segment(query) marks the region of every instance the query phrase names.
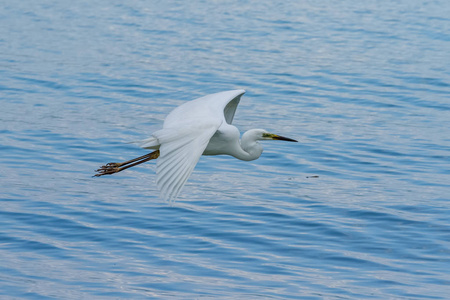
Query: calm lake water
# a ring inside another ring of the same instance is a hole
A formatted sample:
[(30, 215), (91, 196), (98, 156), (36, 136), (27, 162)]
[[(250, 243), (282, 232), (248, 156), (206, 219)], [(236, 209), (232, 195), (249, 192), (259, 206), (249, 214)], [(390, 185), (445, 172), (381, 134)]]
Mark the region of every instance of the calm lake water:
[[(450, 299), (450, 1), (134, 1), (24, 1), (4, 2), (0, 7), (0, 299)], [(299, 140), (299, 143), (264, 142), (265, 151), (259, 161), (243, 162), (230, 157), (203, 157), (174, 206), (158, 199), (153, 162), (115, 175), (93, 178), (93, 171), (105, 162), (125, 160), (148, 153), (128, 142), (145, 138), (160, 127), (166, 114), (177, 105), (210, 93), (241, 88), (246, 90), (233, 122), (243, 131), (256, 127)]]

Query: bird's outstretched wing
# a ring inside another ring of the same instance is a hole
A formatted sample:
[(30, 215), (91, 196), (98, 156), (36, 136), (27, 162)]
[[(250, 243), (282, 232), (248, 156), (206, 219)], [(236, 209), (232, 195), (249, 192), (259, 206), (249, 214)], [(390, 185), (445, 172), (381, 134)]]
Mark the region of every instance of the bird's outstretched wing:
[(209, 141), (220, 125), (212, 124), (207, 128), (204, 127), (197, 130), (192, 129), (191, 131), (171, 129), (164, 129), (154, 133), (161, 144), (160, 149), (161, 154), (157, 161), (157, 186), (160, 191), (160, 197), (166, 200), (171, 200), (176, 198), (192, 172), (206, 147)]
[(165, 119), (163, 129), (156, 132), (152, 135), (156, 140), (145, 140), (144, 147), (155, 148), (159, 143), (160, 156), (157, 161), (157, 185), (163, 199), (170, 200), (176, 198), (192, 172), (200, 157), (203, 153), (212, 137), (224, 122), (231, 124), (240, 98), (245, 92), (244, 90), (235, 90), (205, 96), (192, 101), (187, 102), (173, 110)]
[(185, 103), (174, 109), (166, 118), (164, 122), (164, 127), (172, 127), (173, 124), (177, 124), (189, 122), (189, 123), (193, 120), (200, 120), (200, 119), (213, 117), (217, 119), (224, 120), (229, 124), (232, 123), (236, 109), (240, 101), (241, 96), (245, 93), (245, 90), (232, 90), (208, 95)]

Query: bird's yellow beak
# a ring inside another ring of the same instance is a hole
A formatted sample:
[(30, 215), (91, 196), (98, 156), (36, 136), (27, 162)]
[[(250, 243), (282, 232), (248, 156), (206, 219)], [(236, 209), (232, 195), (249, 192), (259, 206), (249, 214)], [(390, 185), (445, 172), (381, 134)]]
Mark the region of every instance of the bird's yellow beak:
[(263, 136), (263, 138), (267, 139), (276, 140), (280, 140), (294, 142), (299, 142), (296, 140), (292, 139), (278, 135), (269, 133), (264, 133)]

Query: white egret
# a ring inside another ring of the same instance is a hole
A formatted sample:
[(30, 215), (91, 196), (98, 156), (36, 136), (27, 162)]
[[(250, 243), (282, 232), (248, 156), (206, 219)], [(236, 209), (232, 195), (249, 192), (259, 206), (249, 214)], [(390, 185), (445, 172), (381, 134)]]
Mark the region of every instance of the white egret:
[(113, 174), (153, 159), (157, 159), (157, 177), (156, 182), (162, 198), (169, 200), (175, 199), (191, 174), (201, 155), (230, 155), (240, 160), (249, 161), (259, 158), (264, 150), (258, 140), (282, 140), (296, 142), (296, 140), (270, 133), (262, 129), (251, 129), (243, 134), (241, 140), (239, 129), (231, 124), (241, 97), (246, 92), (243, 90), (232, 90), (209, 95), (185, 103), (176, 108), (166, 117), (162, 129), (153, 133), (151, 137), (139, 142), (141, 147), (147, 149), (154, 149), (155, 151), (140, 157), (120, 163), (109, 163), (97, 170), (96, 176)]

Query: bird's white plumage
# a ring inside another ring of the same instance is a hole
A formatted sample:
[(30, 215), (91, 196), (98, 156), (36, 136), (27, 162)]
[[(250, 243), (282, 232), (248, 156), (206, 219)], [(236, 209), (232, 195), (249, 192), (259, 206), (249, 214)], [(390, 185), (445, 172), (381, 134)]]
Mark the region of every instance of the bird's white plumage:
[[(166, 118), (162, 129), (154, 133), (151, 138), (142, 141), (141, 147), (151, 149), (160, 149), (160, 156), (157, 161), (157, 185), (164, 199), (171, 199), (176, 198), (192, 172), (199, 159), (204, 152), (213, 136), (220, 136), (221, 127), (225, 131), (232, 121), (241, 96), (246, 92), (243, 90), (233, 90), (205, 96), (183, 104), (172, 111)], [(239, 133), (236, 128), (238, 134), (237, 141), (239, 138)]]
[(241, 139), (239, 130), (231, 124), (241, 97), (246, 92), (242, 90), (234, 90), (208, 95), (185, 103), (176, 108), (166, 117), (162, 129), (153, 133), (151, 137), (139, 142), (142, 148), (158, 150), (138, 158), (121, 163), (110, 163), (97, 170), (100, 174), (95, 176), (115, 173), (157, 157), (157, 185), (161, 193), (162, 198), (171, 200), (177, 197), (196, 165), (201, 155), (230, 155), (238, 159), (248, 161), (258, 159), (264, 150), (258, 140), (281, 140), (297, 142), (295, 140), (269, 133), (262, 129), (251, 129), (244, 133)]

